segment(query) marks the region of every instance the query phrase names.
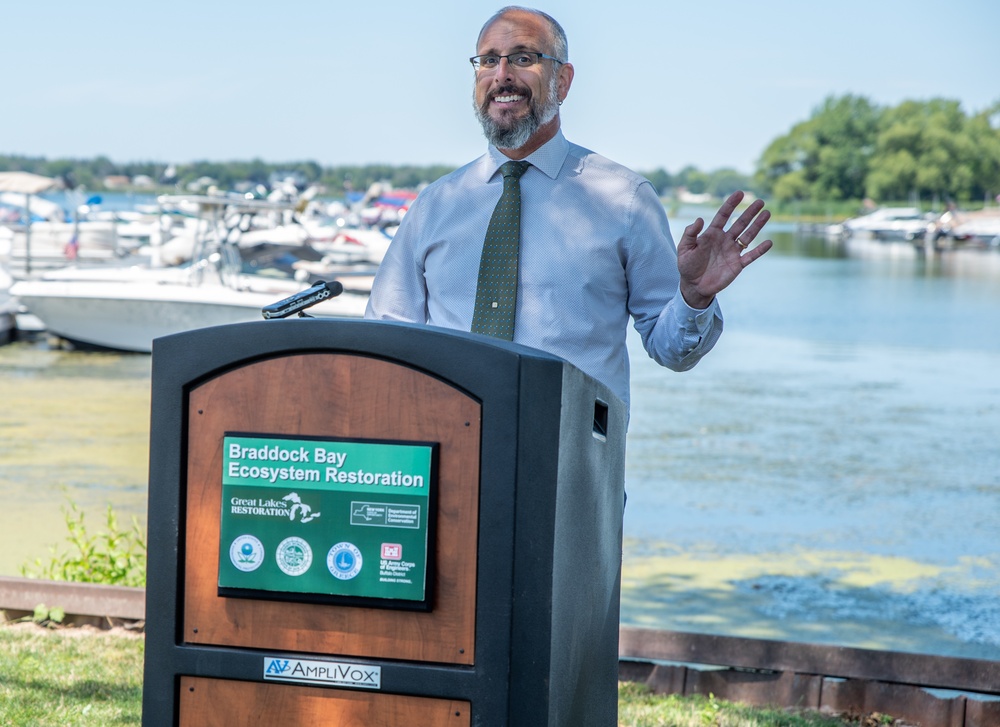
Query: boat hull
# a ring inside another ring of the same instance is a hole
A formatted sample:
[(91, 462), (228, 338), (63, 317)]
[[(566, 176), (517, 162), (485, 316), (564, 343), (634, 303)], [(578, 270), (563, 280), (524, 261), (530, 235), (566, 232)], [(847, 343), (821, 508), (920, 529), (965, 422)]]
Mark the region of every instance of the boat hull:
[[(223, 286), (197, 286), (79, 281), (39, 280), (18, 282), (11, 290), (24, 307), (42, 321), (49, 334), (88, 347), (142, 353), (151, 353), (153, 339), (198, 328), (261, 320), (261, 308), (285, 296), (274, 294), (232, 290)], [(317, 317), (362, 318), (367, 300), (364, 296), (346, 294), (311, 307), (308, 313)]]

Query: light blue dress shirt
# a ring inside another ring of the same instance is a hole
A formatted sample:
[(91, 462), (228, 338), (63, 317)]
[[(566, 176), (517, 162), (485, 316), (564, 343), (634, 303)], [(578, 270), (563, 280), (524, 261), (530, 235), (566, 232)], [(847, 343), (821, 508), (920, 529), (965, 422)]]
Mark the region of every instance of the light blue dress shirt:
[[(560, 356), (603, 383), (629, 405), (629, 363), (625, 336), (630, 315), (648, 353), (655, 361), (675, 371), (689, 370), (716, 344), (724, 323), (716, 300), (706, 309), (691, 309), (680, 294), (676, 250), (663, 206), (649, 181), (626, 168), (569, 141), (560, 133), (526, 159), (532, 164), (521, 179), (521, 237), (514, 341)], [(413, 322), (466, 331), (471, 327), (480, 258), (488, 223), (503, 188), (499, 167), (509, 159), (491, 146), (485, 155), (424, 188), (407, 212), (377, 273), (365, 318)]]

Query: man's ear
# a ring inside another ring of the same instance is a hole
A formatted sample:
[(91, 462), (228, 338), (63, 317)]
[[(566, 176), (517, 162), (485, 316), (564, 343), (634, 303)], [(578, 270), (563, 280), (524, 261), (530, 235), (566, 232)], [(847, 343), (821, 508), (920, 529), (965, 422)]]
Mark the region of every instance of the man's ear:
[(559, 64), (557, 79), (557, 95), (560, 103), (565, 99), (571, 86), (574, 75), (574, 69), (571, 63)]

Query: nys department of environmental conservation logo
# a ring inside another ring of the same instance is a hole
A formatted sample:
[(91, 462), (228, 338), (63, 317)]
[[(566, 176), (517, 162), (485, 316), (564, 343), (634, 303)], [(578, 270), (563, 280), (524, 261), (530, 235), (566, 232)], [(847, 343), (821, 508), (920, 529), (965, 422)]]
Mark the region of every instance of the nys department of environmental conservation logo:
[(353, 579), (361, 571), (363, 562), (361, 552), (354, 544), (347, 542), (340, 542), (333, 546), (328, 553), (327, 560), (328, 569), (334, 577), (343, 580)]
[(312, 550), (308, 543), (301, 538), (293, 536), (285, 539), (279, 543), (276, 552), (276, 559), (279, 569), (287, 575), (296, 576), (303, 574), (308, 570), (312, 562)]
[(229, 556), (234, 567), (243, 572), (250, 572), (256, 570), (264, 560), (264, 549), (260, 540), (252, 535), (245, 534), (237, 537), (232, 543), (229, 550)]

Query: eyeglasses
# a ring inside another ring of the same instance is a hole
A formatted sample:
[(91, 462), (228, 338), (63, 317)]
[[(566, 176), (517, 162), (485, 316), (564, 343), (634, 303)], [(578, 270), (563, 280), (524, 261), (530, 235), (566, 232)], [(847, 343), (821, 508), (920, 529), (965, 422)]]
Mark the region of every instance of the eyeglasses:
[(505, 55), (490, 54), (474, 56), (469, 59), (476, 71), (485, 70), (496, 70), (499, 66), (501, 59), (507, 59), (508, 63), (517, 68), (530, 68), (544, 59), (552, 60), (560, 64), (564, 62), (552, 56), (538, 52), (521, 51)]

